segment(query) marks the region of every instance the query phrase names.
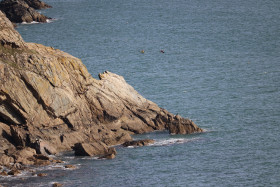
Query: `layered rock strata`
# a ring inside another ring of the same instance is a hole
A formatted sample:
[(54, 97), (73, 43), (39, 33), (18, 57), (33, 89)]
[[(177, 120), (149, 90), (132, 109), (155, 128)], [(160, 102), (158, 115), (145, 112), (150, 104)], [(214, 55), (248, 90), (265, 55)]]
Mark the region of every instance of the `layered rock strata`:
[(38, 0), (4, 0), (0, 2), (0, 10), (5, 13), (11, 22), (16, 23), (21, 23), (23, 22), (30, 23), (34, 21), (37, 22), (47, 22), (47, 20), (51, 18), (49, 18), (41, 14), (34, 9), (38, 9), (48, 8), (52, 7)]
[[(177, 126), (185, 134), (203, 131), (188, 119), (180, 118), (159, 107), (154, 103), (144, 98), (129, 85), (125, 81), (123, 77), (107, 71), (98, 75), (100, 80), (94, 79), (80, 60), (60, 50), (38, 44), (24, 42), (19, 33), (15, 31), (12, 24), (0, 10), (0, 140), (1, 144), (0, 151), (0, 158), (9, 157), (7, 162), (12, 166), (19, 162), (12, 154), (6, 154), (8, 149), (24, 150), (28, 147), (37, 151), (31, 156), (31, 162), (36, 162), (35, 154), (54, 154), (58, 152), (75, 149), (84, 145), (92, 148), (93, 144), (102, 145), (103, 149), (91, 152), (90, 156), (95, 155), (107, 155), (111, 153), (116, 154), (107, 147), (132, 140), (130, 135), (149, 132), (156, 130), (173, 129)], [(181, 133), (179, 129), (174, 133)]]

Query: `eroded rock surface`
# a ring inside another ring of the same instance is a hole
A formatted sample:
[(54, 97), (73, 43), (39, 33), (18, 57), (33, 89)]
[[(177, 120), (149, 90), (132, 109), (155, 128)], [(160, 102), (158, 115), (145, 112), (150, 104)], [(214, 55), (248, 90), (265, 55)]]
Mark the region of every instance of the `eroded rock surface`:
[[(19, 158), (9, 154), (5, 150), (11, 148), (18, 150), (24, 150), (28, 147), (32, 148), (32, 153), (47, 155), (76, 148), (77, 145), (91, 145), (98, 144), (103, 146), (105, 157), (109, 150), (109, 146), (120, 144), (132, 140), (131, 135), (159, 130), (170, 129), (172, 133), (188, 133), (199, 132), (203, 131), (188, 119), (179, 118), (159, 107), (154, 103), (144, 98), (127, 83), (123, 77), (107, 71), (99, 74), (100, 80), (94, 79), (80, 60), (60, 50), (38, 44), (24, 42), (20, 35), (14, 29), (10, 21), (0, 11), (0, 133), (1, 146), (0, 151), (0, 164), (17, 163)], [(20, 162), (41, 165), (49, 164), (50, 160), (42, 160), (31, 156)], [(100, 151), (97, 145), (92, 151)], [(183, 131), (177, 130), (183, 127)], [(89, 153), (93, 155), (97, 153)]]

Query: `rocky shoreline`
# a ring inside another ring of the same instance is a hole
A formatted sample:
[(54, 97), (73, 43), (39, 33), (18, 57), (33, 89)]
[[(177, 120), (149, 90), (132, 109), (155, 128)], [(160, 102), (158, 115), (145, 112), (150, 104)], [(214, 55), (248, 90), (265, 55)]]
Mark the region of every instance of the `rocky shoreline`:
[(0, 11), (2, 11), (11, 22), (16, 23), (23, 23), (23, 22), (27, 23), (38, 22), (42, 22), (44, 23), (51, 19), (51, 18), (48, 17), (42, 14), (41, 14), (37, 11), (36, 10), (40, 9), (51, 8), (51, 6), (39, 0), (2, 0), (0, 3)]
[(142, 146), (153, 142), (153, 140), (144, 140), (133, 142), (131, 135), (151, 132), (157, 130), (168, 130), (172, 134), (186, 134), (204, 132), (192, 121), (173, 114), (144, 98), (127, 83), (123, 77), (107, 71), (99, 75), (99, 80), (93, 78), (79, 59), (57, 49), (33, 43), (26, 43), (15, 29), (7, 17), (0, 10), (0, 140), (1, 144), (0, 151), (0, 175), (14, 175), (31, 165), (43, 166), (63, 162), (48, 157), (61, 152), (72, 150), (79, 156), (97, 156), (101, 158), (114, 159), (117, 153), (112, 146), (122, 144), (126, 146)]

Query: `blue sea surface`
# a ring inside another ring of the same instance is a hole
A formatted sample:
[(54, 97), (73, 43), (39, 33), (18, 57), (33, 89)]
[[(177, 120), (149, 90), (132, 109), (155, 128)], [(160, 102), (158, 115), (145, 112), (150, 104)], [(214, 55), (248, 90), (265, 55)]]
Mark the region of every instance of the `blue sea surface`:
[(150, 146), (137, 148), (129, 148), (117, 147), (117, 157), (112, 160), (98, 160), (93, 158), (75, 157), (71, 153), (58, 157), (78, 167), (74, 170), (65, 170), (61, 168), (43, 168), (42, 172), (48, 173), (47, 177), (10, 178), (2, 183), (17, 186), (51, 186), (53, 182), (59, 182), (66, 186), (215, 186), (280, 186), (280, 14), (280, 0), (249, 0), (245, 1), (215, 0), (140, 0), (44, 0), (51, 5), (52, 9), (40, 10), (44, 14), (56, 19), (49, 24), (20, 24), (17, 28), (25, 41), (39, 43), (63, 50), (81, 59), (93, 77), (106, 70), (119, 74), (143, 96), (171, 112), (191, 119), (200, 127), (206, 130), (206, 133), (187, 135), (169, 135), (166, 131), (134, 136), (136, 139), (147, 138), (155, 139), (156, 143)]

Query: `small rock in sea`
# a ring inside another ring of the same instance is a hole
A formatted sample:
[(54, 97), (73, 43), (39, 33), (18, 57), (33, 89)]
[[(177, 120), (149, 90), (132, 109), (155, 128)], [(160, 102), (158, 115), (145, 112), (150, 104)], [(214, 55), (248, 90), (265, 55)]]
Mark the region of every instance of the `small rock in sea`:
[(8, 172), (8, 175), (17, 175), (21, 173), (19, 170), (12, 170)]
[(154, 143), (155, 141), (151, 139), (146, 139), (144, 140), (138, 140), (132, 141), (128, 141), (122, 144), (124, 147), (128, 147), (131, 146), (135, 147), (137, 146), (139, 147), (148, 145)]
[(36, 171), (33, 169), (27, 168), (27, 171), (31, 173), (34, 173)]
[(0, 171), (0, 175), (3, 176), (8, 176), (8, 175), (6, 171), (2, 171), (1, 173)]
[(113, 159), (117, 156), (114, 154), (109, 154), (107, 155), (103, 158), (109, 159)]
[(64, 185), (59, 183), (55, 183), (54, 182), (53, 187), (60, 187)]
[(64, 163), (64, 161), (58, 160), (53, 160), (54, 163)]
[(114, 159), (116, 156), (117, 152), (115, 148), (114, 147), (110, 147), (108, 150), (108, 152), (104, 155), (98, 158), (101, 159)]
[(47, 174), (45, 173), (40, 173), (38, 174), (37, 175), (37, 176), (42, 177), (47, 176)]
[(77, 167), (73, 165), (65, 165), (65, 168), (70, 169), (75, 169)]

